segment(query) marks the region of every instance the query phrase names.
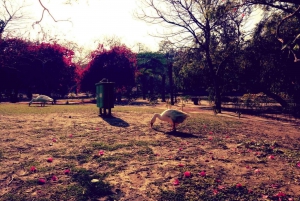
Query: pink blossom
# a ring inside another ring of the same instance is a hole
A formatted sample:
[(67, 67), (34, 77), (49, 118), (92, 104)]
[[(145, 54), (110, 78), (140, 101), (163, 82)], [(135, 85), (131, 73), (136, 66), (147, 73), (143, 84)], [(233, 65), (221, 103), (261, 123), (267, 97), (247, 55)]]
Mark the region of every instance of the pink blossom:
[(180, 181), (179, 183), (179, 179), (175, 179), (173, 183), (175, 185), (179, 185)]
[(39, 180), (38, 178), (38, 183), (42, 185), (46, 183), (46, 180), (42, 178), (40, 178)]
[(69, 137), (72, 138), (73, 136), (73, 134), (70, 134)]
[(55, 138), (52, 139), (53, 142), (57, 142), (57, 139)]
[(204, 171), (203, 171), (199, 173), (200, 176), (205, 177), (206, 176), (206, 172)]
[(213, 192), (214, 195), (217, 195), (218, 194), (218, 190), (214, 189)]
[(182, 151), (184, 149), (181, 147), (180, 146), (179, 151)]
[(32, 166), (30, 169), (31, 172), (36, 172), (36, 170), (37, 170), (35, 166)]
[(268, 158), (273, 160), (274, 158), (275, 160), (275, 156), (274, 155), (270, 155)]
[(241, 188), (242, 186), (242, 184), (238, 183), (237, 185), (236, 183), (236, 188)]
[(58, 179), (58, 177), (54, 175), (53, 175), (51, 179), (53, 181), (57, 181)]
[(214, 133), (211, 131), (208, 133), (211, 135)]
[(298, 166), (300, 169), (300, 162), (298, 162), (297, 164), (297, 168)]
[(184, 174), (185, 177), (190, 177), (191, 175), (192, 174), (188, 171), (187, 170)]
[(285, 197), (286, 195), (286, 194), (280, 191), (281, 192), (279, 192), (274, 196), (279, 197)]
[(70, 169), (66, 169), (65, 171), (64, 169), (64, 174), (67, 174), (65, 175), (70, 174)]
[(51, 157), (47, 159), (47, 162), (52, 163), (53, 161), (53, 157), (52, 159)]
[(101, 155), (99, 156), (104, 155), (104, 151), (102, 150), (100, 150), (98, 155)]
[(180, 163), (177, 165), (180, 167), (184, 167), (184, 164)]
[(255, 168), (254, 173), (258, 174), (262, 171), (260, 169), (256, 169)]

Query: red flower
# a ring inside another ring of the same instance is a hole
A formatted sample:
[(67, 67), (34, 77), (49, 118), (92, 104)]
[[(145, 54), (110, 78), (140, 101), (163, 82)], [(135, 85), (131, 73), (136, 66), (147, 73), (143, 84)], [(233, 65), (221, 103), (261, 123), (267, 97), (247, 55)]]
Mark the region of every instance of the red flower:
[(32, 166), (30, 169), (31, 172), (36, 172), (37, 170), (35, 166)]
[(271, 160), (275, 159), (275, 156), (274, 155), (270, 155), (269, 158), (269, 159), (273, 159)]
[(211, 135), (214, 133), (211, 131), (208, 133)]
[(99, 155), (104, 155), (104, 151), (102, 150), (100, 150), (99, 153)]
[(52, 139), (53, 142), (57, 142), (57, 139), (55, 138)]
[(74, 136), (71, 134), (68, 136), (71, 138)]
[(214, 195), (217, 195), (218, 194), (218, 190), (214, 189), (213, 192)]
[(180, 167), (184, 167), (184, 164), (180, 163), (177, 165)]
[(285, 197), (286, 195), (286, 194), (280, 191), (281, 192), (279, 192), (274, 196), (279, 197)]
[(46, 183), (46, 180), (42, 178), (41, 177), (38, 181), (38, 183), (42, 185)]
[(51, 179), (53, 181), (57, 181), (58, 179), (58, 177), (54, 175), (53, 175)]
[(179, 151), (182, 151), (184, 149), (181, 147), (180, 146)]
[(153, 154), (156, 156), (160, 156), (160, 154), (156, 153), (157, 154)]
[(199, 173), (200, 176), (205, 177), (206, 176), (206, 172), (204, 171), (203, 171)]
[(67, 174), (65, 175), (70, 174), (70, 169), (66, 169), (65, 171), (64, 169), (64, 174)]
[(192, 174), (188, 171), (187, 170), (184, 174), (185, 177), (190, 177), (191, 175)]
[(180, 181), (179, 183), (179, 179), (174, 179), (176, 180), (172, 183), (175, 185), (179, 185)]
[(212, 140), (213, 138), (214, 137), (209, 137), (208, 140)]
[(47, 162), (52, 163), (53, 161), (53, 157), (52, 159), (51, 157), (47, 159)]
[(260, 169), (256, 169), (255, 168), (254, 173), (258, 174), (262, 171)]
[(242, 187), (242, 184), (238, 183), (237, 185), (236, 183), (236, 188), (238, 188)]
[(298, 166), (300, 169), (300, 162), (298, 162), (297, 164), (297, 168)]

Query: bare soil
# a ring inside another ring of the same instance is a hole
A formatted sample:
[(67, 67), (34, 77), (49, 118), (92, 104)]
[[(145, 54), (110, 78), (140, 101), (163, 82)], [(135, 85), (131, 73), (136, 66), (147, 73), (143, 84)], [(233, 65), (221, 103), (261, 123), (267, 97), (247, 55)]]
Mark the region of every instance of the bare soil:
[[(23, 194), (31, 198), (51, 198), (51, 194), (75, 183), (69, 175), (64, 174), (64, 169), (71, 169), (71, 174), (80, 167), (101, 174), (109, 173), (104, 181), (111, 185), (117, 198), (121, 200), (157, 200), (161, 189), (165, 190), (176, 191), (173, 181), (177, 178), (184, 180), (181, 175), (185, 171), (191, 171), (194, 179), (198, 177), (198, 172), (205, 171), (207, 175), (221, 179), (223, 186), (227, 187), (240, 183), (250, 189), (258, 190), (260, 185), (275, 185), (275, 191), (284, 192), (294, 199), (300, 196), (300, 168), (295, 167), (300, 155), (295, 154), (289, 158), (286, 150), (299, 151), (300, 133), (300, 121), (282, 116), (283, 121), (242, 114), (241, 119), (233, 112), (224, 112), (215, 116), (206, 103), (196, 106), (189, 103), (182, 109), (191, 115), (190, 119), (178, 126), (178, 133), (168, 133), (169, 125), (164, 122), (157, 121), (153, 130), (149, 126), (149, 122), (153, 114), (140, 112), (113, 112), (113, 118), (101, 118), (94, 112), (70, 113), (31, 114), (8, 115), (0, 113), (0, 149), (1, 153), (0, 188), (0, 197), (9, 194)], [(274, 142), (275, 149), (281, 150), (286, 154), (282, 155), (274, 153), (275, 159), (269, 160), (268, 155), (263, 157), (264, 162), (260, 163), (255, 149), (251, 149), (251, 142)], [(201, 115), (211, 121), (220, 121), (224, 119), (235, 124), (228, 123), (231, 128), (222, 123), (219, 131), (213, 124), (193, 123), (192, 118), (200, 118), (196, 115)], [(154, 106), (142, 105), (138, 106), (134, 105), (129, 107), (138, 107), (141, 112), (147, 108), (166, 109), (166, 105), (161, 103)], [(45, 178), (47, 182), (43, 185), (29, 185), (27, 181), (36, 181), (40, 178)], [(221, 149), (213, 139), (221, 139), (226, 148)], [(53, 175), (57, 176), (60, 181), (51, 181)], [(52, 163), (46, 162), (49, 157), (54, 158)], [(36, 172), (29, 171), (32, 166), (37, 168)], [(178, 167), (179, 163), (185, 164), (182, 170)], [(99, 155), (99, 150), (104, 150), (104, 155)], [(36, 104), (36, 110), (44, 110)], [(179, 105), (172, 108), (181, 109)], [(48, 105), (45, 107), (60, 107)], [(74, 199), (71, 195), (70, 200)]]

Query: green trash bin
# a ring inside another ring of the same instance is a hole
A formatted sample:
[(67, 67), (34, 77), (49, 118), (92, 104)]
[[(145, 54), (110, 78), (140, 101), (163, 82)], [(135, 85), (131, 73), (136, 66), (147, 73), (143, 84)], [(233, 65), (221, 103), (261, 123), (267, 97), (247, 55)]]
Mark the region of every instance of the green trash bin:
[[(106, 82), (100, 81), (100, 82), (95, 84), (96, 86), (97, 104), (98, 109), (99, 107), (99, 115), (102, 116), (103, 114), (106, 115), (111, 115), (111, 108), (114, 108), (114, 103), (115, 99), (114, 94), (114, 83), (112, 82)], [(108, 113), (105, 111), (108, 110)]]

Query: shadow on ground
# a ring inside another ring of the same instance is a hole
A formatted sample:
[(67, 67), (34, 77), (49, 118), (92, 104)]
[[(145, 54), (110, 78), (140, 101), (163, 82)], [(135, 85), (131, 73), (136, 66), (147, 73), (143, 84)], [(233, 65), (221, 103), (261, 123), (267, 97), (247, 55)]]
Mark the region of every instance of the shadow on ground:
[(101, 118), (105, 121), (112, 126), (119, 127), (128, 127), (130, 126), (129, 123), (117, 117), (111, 116), (98, 116)]

